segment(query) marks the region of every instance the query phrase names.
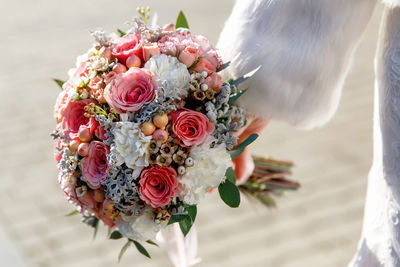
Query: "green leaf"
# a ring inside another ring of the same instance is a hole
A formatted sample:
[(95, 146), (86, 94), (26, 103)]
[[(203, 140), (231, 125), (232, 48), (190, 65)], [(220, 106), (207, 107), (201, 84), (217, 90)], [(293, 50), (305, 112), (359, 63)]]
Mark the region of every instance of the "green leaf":
[(110, 235), (110, 237), (108, 238), (115, 240), (122, 238), (124, 236), (118, 231), (113, 231)]
[(193, 222), (190, 216), (186, 216), (184, 220), (179, 222), (179, 225), (182, 232), (184, 236), (186, 236), (190, 230), (193, 224)]
[(145, 241), (149, 244), (159, 247), (160, 246), (156, 243), (150, 240)]
[(235, 95), (230, 97), (228, 103), (231, 104), (234, 102), (248, 90), (246, 89), (244, 90), (243, 90), (239, 92)]
[(122, 37), (126, 35), (126, 32), (122, 31), (121, 29), (117, 29), (117, 31), (120, 37)]
[(231, 156), (232, 160), (233, 159), (239, 156), (244, 150), (244, 149), (258, 138), (258, 134), (251, 134), (247, 139), (237, 146), (234, 150), (230, 151), (229, 152)]
[(144, 247), (138, 242), (134, 240), (132, 240), (132, 241), (136, 247), (139, 252), (143, 255), (149, 258), (151, 258), (150, 255)]
[(76, 210), (75, 210), (73, 211), (72, 211), (69, 213), (64, 216), (73, 216), (78, 214), (80, 213)]
[(178, 222), (179, 222), (185, 219), (187, 215), (183, 215), (179, 214), (180, 215), (172, 215), (170, 219), (169, 220), (168, 225)]
[(191, 219), (192, 220), (192, 224), (194, 223), (197, 213), (197, 206), (195, 205), (187, 205), (185, 208), (185, 209), (188, 213), (188, 215)]
[(122, 248), (118, 256), (118, 261), (119, 263), (121, 259), (124, 254), (128, 248), (130, 246), (131, 242), (129, 239), (128, 241)]
[(184, 28), (189, 29), (189, 26), (186, 18), (183, 12), (181, 11), (180, 11), (176, 21), (176, 23), (175, 27), (178, 28)]
[(94, 228), (93, 239), (94, 241), (96, 237), (98, 232), (99, 224), (99, 219), (95, 218), (98, 220), (95, 220)]
[(66, 82), (58, 79), (53, 79), (53, 81), (57, 83), (58, 86), (62, 89), (63, 89), (63, 84)]
[(228, 181), (229, 181), (234, 184), (236, 184), (236, 175), (232, 167), (229, 167), (226, 171), (225, 175)]
[(218, 188), (219, 193), (222, 200), (229, 206), (235, 208), (239, 206), (240, 202), (240, 194), (238, 189), (235, 184), (232, 183), (228, 180), (224, 181), (226, 182), (220, 184)]

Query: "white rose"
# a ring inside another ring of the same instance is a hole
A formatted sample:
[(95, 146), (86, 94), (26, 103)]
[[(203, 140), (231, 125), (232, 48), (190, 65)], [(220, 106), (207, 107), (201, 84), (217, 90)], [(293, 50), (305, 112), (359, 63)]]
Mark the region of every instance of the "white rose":
[[(171, 87), (163, 89), (167, 89), (166, 95), (175, 93), (186, 97), (190, 80), (190, 75), (187, 69), (186, 65), (179, 62), (177, 58), (163, 54), (161, 55), (152, 57), (145, 65), (144, 68), (148, 69), (155, 75), (157, 84), (159, 87), (163, 87), (163, 81), (167, 81)], [(174, 87), (176, 91), (170, 92), (168, 90), (172, 90), (170, 89)]]
[(207, 142), (201, 146), (192, 148), (190, 155), (194, 160), (194, 166), (187, 168), (185, 173), (180, 180), (180, 183), (185, 186), (180, 196), (186, 204), (193, 205), (198, 204), (199, 202), (210, 189), (219, 186), (219, 184), (225, 180), (225, 174), (227, 169), (232, 166), (232, 161), (230, 156), (226, 149), (226, 144), (221, 144), (213, 148), (209, 148), (209, 143)]
[(145, 167), (149, 165), (147, 160), (148, 152), (148, 146), (152, 137), (150, 136), (146, 136), (142, 133), (140, 128), (140, 124), (135, 123), (131, 122), (117, 122), (115, 127), (112, 132), (114, 136), (115, 147), (117, 151), (118, 162), (121, 164), (124, 162), (130, 168)]
[(117, 221), (116, 224), (120, 233), (130, 239), (138, 241), (142, 241), (155, 240), (157, 233), (161, 230), (161, 225), (154, 221), (154, 215), (151, 209), (143, 211), (146, 212), (137, 217), (131, 216), (133, 217), (124, 217), (125, 221)]

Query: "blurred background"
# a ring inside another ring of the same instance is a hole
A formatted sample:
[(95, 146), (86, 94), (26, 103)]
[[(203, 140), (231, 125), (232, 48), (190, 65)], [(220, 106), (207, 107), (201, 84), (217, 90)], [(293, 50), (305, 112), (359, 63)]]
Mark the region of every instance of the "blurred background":
[[(153, 259), (144, 258), (132, 248), (128, 250), (119, 265), (116, 257), (125, 242), (106, 240), (106, 231), (102, 228), (93, 242), (93, 230), (81, 223), (79, 216), (65, 217), (73, 208), (67, 202), (56, 181), (56, 164), (53, 158), (53, 145), (50, 134), (55, 126), (53, 107), (59, 90), (52, 78), (66, 79), (68, 69), (74, 66), (76, 57), (86, 51), (93, 41), (88, 31), (101, 27), (110, 32), (118, 28), (126, 29), (125, 22), (136, 15), (136, 6), (149, 6), (159, 15), (159, 25), (174, 22), (179, 10), (183, 10), (187, 16), (192, 32), (207, 35), (215, 45), (218, 35), (231, 11), (233, 0), (178, 1), (132, 0), (97, 1), (1, 0), (0, 25), (2, 60), (0, 67), (1, 116), (0, 139), (0, 204), (0, 266), (15, 267), (47, 267), (51, 266), (86, 267), (171, 266), (164, 250), (147, 246)], [(379, 6), (358, 50), (351, 73), (346, 82), (341, 103), (336, 116), (324, 127), (308, 132), (301, 131), (274, 121), (252, 148), (254, 154), (293, 160), (296, 164), (293, 177), (302, 183), (301, 191), (289, 194), (278, 200), (278, 209), (266, 209), (243, 200), (240, 209), (231, 209), (224, 205), (217, 194), (213, 193), (199, 206), (198, 221), (200, 267), (279, 266), (346, 266), (356, 249), (361, 230), (367, 175), (372, 157), (372, 116), (374, 75), (373, 60), (381, 11)]]

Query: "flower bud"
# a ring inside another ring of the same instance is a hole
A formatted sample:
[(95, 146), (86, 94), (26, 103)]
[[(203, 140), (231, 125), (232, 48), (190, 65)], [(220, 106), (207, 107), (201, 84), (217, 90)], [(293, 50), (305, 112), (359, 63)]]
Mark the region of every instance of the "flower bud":
[(157, 141), (160, 141), (162, 143), (166, 142), (168, 138), (168, 134), (165, 130), (160, 129), (156, 130), (153, 134), (153, 139)]
[(125, 67), (126, 66), (120, 63), (119, 63), (115, 65), (112, 70), (113, 71), (118, 74), (119, 74), (123, 73), (127, 71), (127, 68)]
[(127, 58), (126, 62), (126, 66), (129, 68), (135, 67), (140, 68), (141, 64), (141, 61), (139, 57), (133, 54)]
[(141, 129), (143, 134), (147, 136), (150, 135), (152, 135), (156, 129), (155, 125), (151, 122), (144, 122), (142, 125)]
[(81, 143), (78, 147), (78, 154), (83, 157), (86, 157), (88, 154), (89, 148), (89, 144), (87, 143)]
[(102, 203), (104, 200), (105, 195), (103, 190), (99, 189), (95, 190), (89, 192), (92, 194), (93, 199), (97, 202)]
[(82, 128), (84, 129), (79, 130), (78, 135), (79, 139), (83, 142), (88, 142), (92, 140), (93, 136), (91, 132), (86, 128)]
[(72, 140), (69, 144), (69, 148), (71, 153), (75, 153), (78, 149), (78, 147), (80, 143), (80, 141), (78, 140)]
[(106, 47), (102, 47), (99, 51), (99, 55), (103, 57), (108, 59), (110, 62), (112, 59), (112, 52), (110, 48)]
[(160, 113), (154, 116), (156, 117), (153, 118), (153, 122), (155, 126), (161, 129), (165, 127), (168, 123), (168, 118), (167, 114)]

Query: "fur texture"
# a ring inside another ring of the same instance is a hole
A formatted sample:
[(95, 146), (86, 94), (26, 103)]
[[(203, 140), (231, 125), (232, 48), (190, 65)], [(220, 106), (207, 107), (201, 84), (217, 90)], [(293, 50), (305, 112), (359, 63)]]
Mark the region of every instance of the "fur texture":
[(240, 52), (241, 54), (223, 74), (227, 77), (238, 77), (252, 70), (261, 65), (262, 67), (255, 76), (241, 87), (250, 89), (239, 99), (239, 104), (246, 108), (252, 114), (266, 118), (285, 121), (302, 128), (309, 128), (321, 125), (330, 119), (337, 108), (343, 83), (350, 66), (352, 56), (363, 32), (370, 19), (375, 6), (376, 0), (269, 0), (237, 0), (232, 13), (225, 25), (217, 45), (225, 62), (231, 60)]
[(390, 7), (395, 7), (400, 6), (400, 0), (382, 0), (382, 2)]

